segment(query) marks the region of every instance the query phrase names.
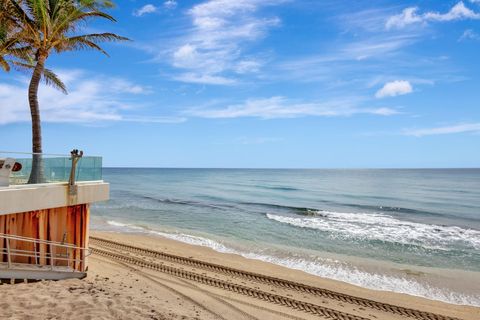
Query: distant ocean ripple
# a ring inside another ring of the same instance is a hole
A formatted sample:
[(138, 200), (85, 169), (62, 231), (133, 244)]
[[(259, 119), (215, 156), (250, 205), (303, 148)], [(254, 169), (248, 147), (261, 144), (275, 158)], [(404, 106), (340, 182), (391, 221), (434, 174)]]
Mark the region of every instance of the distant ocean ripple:
[(188, 243), (210, 247), (217, 251), (241, 254), (247, 258), (258, 259), (301, 270), (314, 274), (374, 289), (401, 292), (459, 304), (480, 305), (480, 199), (480, 169), (436, 170), (273, 170), (177, 169), (105, 169), (103, 178), (111, 183), (111, 201), (93, 207), (93, 229), (147, 233)]

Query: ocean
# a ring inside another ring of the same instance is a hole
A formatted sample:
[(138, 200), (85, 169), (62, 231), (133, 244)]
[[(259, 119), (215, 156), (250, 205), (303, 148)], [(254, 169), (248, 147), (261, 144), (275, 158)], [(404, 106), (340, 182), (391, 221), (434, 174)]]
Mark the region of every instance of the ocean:
[(372, 289), (399, 292), (457, 304), (480, 306), (480, 169), (367, 169), (363, 170), (257, 169), (178, 169), (104, 168), (103, 179), (111, 184), (111, 201), (92, 206), (92, 229), (150, 234), (208, 247), (221, 252), (236, 253), (252, 259), (257, 259), (337, 280)]

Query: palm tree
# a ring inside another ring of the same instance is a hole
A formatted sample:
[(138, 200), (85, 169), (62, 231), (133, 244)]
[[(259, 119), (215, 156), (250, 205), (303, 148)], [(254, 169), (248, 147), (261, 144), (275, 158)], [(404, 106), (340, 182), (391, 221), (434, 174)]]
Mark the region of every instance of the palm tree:
[(95, 18), (100, 18), (116, 22), (113, 17), (99, 10), (103, 7), (109, 6), (110, 1), (82, 0), (4, 0), (8, 9), (8, 17), (0, 19), (8, 22), (15, 35), (7, 45), (9, 51), (27, 52), (32, 61), (16, 63), (19, 68), (32, 68), (32, 75), (28, 89), (28, 96), (32, 122), (32, 150), (33, 154), (32, 169), (28, 183), (40, 183), (44, 181), (42, 158), (42, 144), (41, 125), (38, 98), (38, 88), (43, 75), (45, 81), (62, 89), (61, 82), (55, 81), (54, 74), (45, 68), (45, 64), (52, 52), (61, 53), (61, 52), (88, 49), (97, 50), (108, 56), (98, 43), (104, 41), (119, 41), (128, 39), (112, 33), (100, 33), (76, 35), (80, 24)]
[(15, 27), (14, 22), (9, 14), (9, 7), (7, 1), (1, 1), (0, 4), (0, 68), (7, 72), (10, 71), (10, 62), (8, 58), (10, 56), (16, 56), (13, 50), (15, 46), (15, 41), (16, 37), (12, 33)]
[[(18, 28), (15, 28), (15, 22), (7, 13), (9, 12), (9, 8), (3, 1), (0, 6), (0, 69), (6, 72), (10, 71), (12, 66), (16, 69), (24, 71), (32, 71), (34, 67), (31, 51), (29, 47), (19, 47), (20, 40), (19, 39)], [(64, 84), (52, 70), (44, 69), (42, 78), (46, 84), (54, 87), (66, 94), (67, 92)]]

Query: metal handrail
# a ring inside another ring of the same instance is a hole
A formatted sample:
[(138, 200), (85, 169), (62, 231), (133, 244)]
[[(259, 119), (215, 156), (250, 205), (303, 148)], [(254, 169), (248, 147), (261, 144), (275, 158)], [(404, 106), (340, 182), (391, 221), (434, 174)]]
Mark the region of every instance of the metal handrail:
[[(81, 267), (79, 271), (85, 271), (85, 260), (92, 252), (87, 248), (76, 246), (72, 244), (25, 237), (16, 235), (11, 235), (0, 233), (0, 241), (6, 241), (6, 247), (0, 250), (0, 262), (3, 261), (3, 256), (7, 255), (7, 268), (11, 269), (13, 266), (14, 257), (21, 257), (30, 258), (34, 261), (33, 265), (40, 266), (48, 266), (47, 261), (49, 261), (50, 267), (53, 271), (56, 265), (56, 262), (67, 262), (67, 267), (70, 269), (72, 262), (73, 264), (72, 272), (76, 270), (75, 265), (78, 263)], [(34, 249), (32, 250), (12, 249), (10, 241), (21, 241), (33, 244)], [(48, 246), (49, 253), (46, 250), (42, 253), (37, 250), (37, 245), (41, 245)], [(19, 264), (32, 265), (32, 263), (23, 263), (15, 262), (15, 267)], [(57, 251), (64, 249), (66, 253), (57, 253)], [(44, 263), (39, 262), (44, 259)], [(81, 258), (75, 258), (79, 256)]]
[(85, 250), (89, 250), (88, 248), (80, 247), (76, 246), (72, 244), (62, 242), (46, 240), (40, 239), (32, 238), (16, 235), (15, 235), (0, 233), (0, 238), (4, 238), (5, 239), (9, 238), (15, 240), (24, 240), (28, 242), (34, 242), (44, 244), (51, 244), (55, 245), (68, 247), (68, 246), (76, 249)]
[[(12, 151), (6, 151), (0, 150), (0, 154), (11, 154), (30, 155), (41, 155), (46, 156), (65, 157), (69, 157), (72, 155), (68, 154), (63, 154), (45, 153), (26, 152), (24, 152), (18, 151), (20, 152)], [(100, 156), (91, 155), (88, 157), (98, 157)]]

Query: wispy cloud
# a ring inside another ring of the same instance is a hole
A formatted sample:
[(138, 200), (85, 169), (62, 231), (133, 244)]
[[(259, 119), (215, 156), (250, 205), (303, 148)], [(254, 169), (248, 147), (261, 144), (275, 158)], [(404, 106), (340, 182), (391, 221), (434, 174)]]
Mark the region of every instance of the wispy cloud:
[[(405, 47), (409, 46), (418, 41), (418, 36), (414, 34), (391, 35), (387, 34), (370, 35), (364, 39), (353, 41), (345, 41), (321, 53), (290, 58), (286, 60), (271, 64), (272, 71), (267, 76), (273, 80), (284, 80), (309, 83), (321, 83), (324, 91), (335, 90), (337, 95), (342, 93), (337, 90), (347, 90), (351, 95), (352, 90), (358, 94), (367, 94), (362, 90), (370, 90), (370, 84), (375, 79), (381, 78), (387, 81), (391, 81), (393, 77), (414, 77), (409, 73), (410, 69), (416, 71), (418, 77), (418, 69), (414, 66), (422, 65), (421, 73), (431, 72), (431, 65), (409, 57), (405, 52)], [(437, 64), (435, 72), (440, 72)], [(430, 75), (423, 76), (430, 77)]]
[(178, 81), (222, 85), (235, 83), (238, 76), (244, 74), (257, 72), (262, 64), (261, 59), (245, 53), (245, 46), (265, 36), (269, 29), (279, 25), (280, 21), (278, 17), (272, 16), (261, 16), (258, 12), (262, 7), (274, 5), (285, 2), (285, 0), (246, 0), (242, 1), (230, 0), (211, 0), (192, 7), (187, 13), (191, 22), (191, 26), (186, 36), (181, 37), (175, 44), (168, 54), (173, 67), (179, 70), (180, 74), (173, 77)]
[(472, 29), (468, 29), (466, 30), (465, 30), (458, 40), (458, 41), (475, 40), (480, 40), (480, 35), (473, 30)]
[(427, 12), (422, 14), (418, 14), (419, 8), (417, 7), (410, 7), (403, 10), (401, 14), (394, 15), (388, 18), (384, 26), (388, 29), (398, 28), (400, 29), (409, 26), (409, 25), (425, 23), (433, 21), (437, 21), (441, 22), (459, 20), (476, 19), (480, 19), (480, 14), (466, 7), (462, 0), (455, 5), (446, 13), (432, 12)]
[(375, 95), (376, 98), (394, 97), (395, 96), (408, 94), (412, 92), (413, 92), (413, 90), (412, 86), (409, 81), (401, 80), (397, 80), (395, 81), (389, 82), (384, 85)]
[[(69, 94), (65, 95), (50, 87), (41, 86), (39, 93), (42, 121), (47, 122), (69, 122), (84, 123), (113, 121), (150, 122), (163, 122), (168, 123), (185, 121), (184, 117), (166, 117), (137, 115), (135, 110), (143, 106), (136, 101), (135, 96), (148, 94), (151, 89), (121, 78), (93, 75), (81, 70), (61, 70), (57, 73), (64, 81), (69, 89)], [(0, 83), (0, 104), (2, 108), (0, 115), (0, 125), (18, 122), (30, 122), (29, 106), (26, 97), (27, 93), (28, 79), (19, 77), (17, 82)]]
[(385, 116), (393, 115), (399, 113), (397, 110), (385, 107), (379, 108), (361, 108), (354, 105), (352, 100), (347, 99), (327, 102), (301, 102), (293, 101), (281, 96), (275, 96), (270, 98), (258, 99), (251, 99), (239, 104), (229, 105), (225, 107), (204, 109), (194, 108), (186, 110), (185, 114), (190, 116), (206, 118), (230, 118), (253, 117), (265, 119), (284, 118), (294, 118), (308, 116), (320, 116), (327, 117), (350, 116), (357, 114), (371, 114)]
[(147, 4), (140, 8), (134, 11), (133, 14), (134, 16), (139, 17), (144, 16), (144, 15), (158, 12), (163, 9), (167, 10), (171, 10), (176, 8), (177, 6), (177, 2), (173, 0), (168, 0), (163, 3), (163, 6), (158, 6), (151, 4)]
[(191, 72), (193, 73), (184, 73), (174, 76), (173, 79), (183, 82), (192, 83), (202, 84), (219, 85), (232, 85), (236, 83), (236, 79), (221, 76), (206, 74), (201, 74)]
[(456, 134), (461, 133), (480, 133), (480, 123), (464, 123), (448, 126), (436, 127), (432, 128), (412, 129), (405, 129), (404, 132), (405, 135), (420, 137), (434, 135)]
[(143, 15), (152, 13), (157, 12), (158, 8), (152, 4), (148, 4), (138, 9), (133, 12), (133, 15), (139, 17), (143, 16)]
[(178, 4), (177, 1), (173, 0), (168, 0), (163, 3), (163, 6), (168, 9), (172, 9), (176, 8)]

